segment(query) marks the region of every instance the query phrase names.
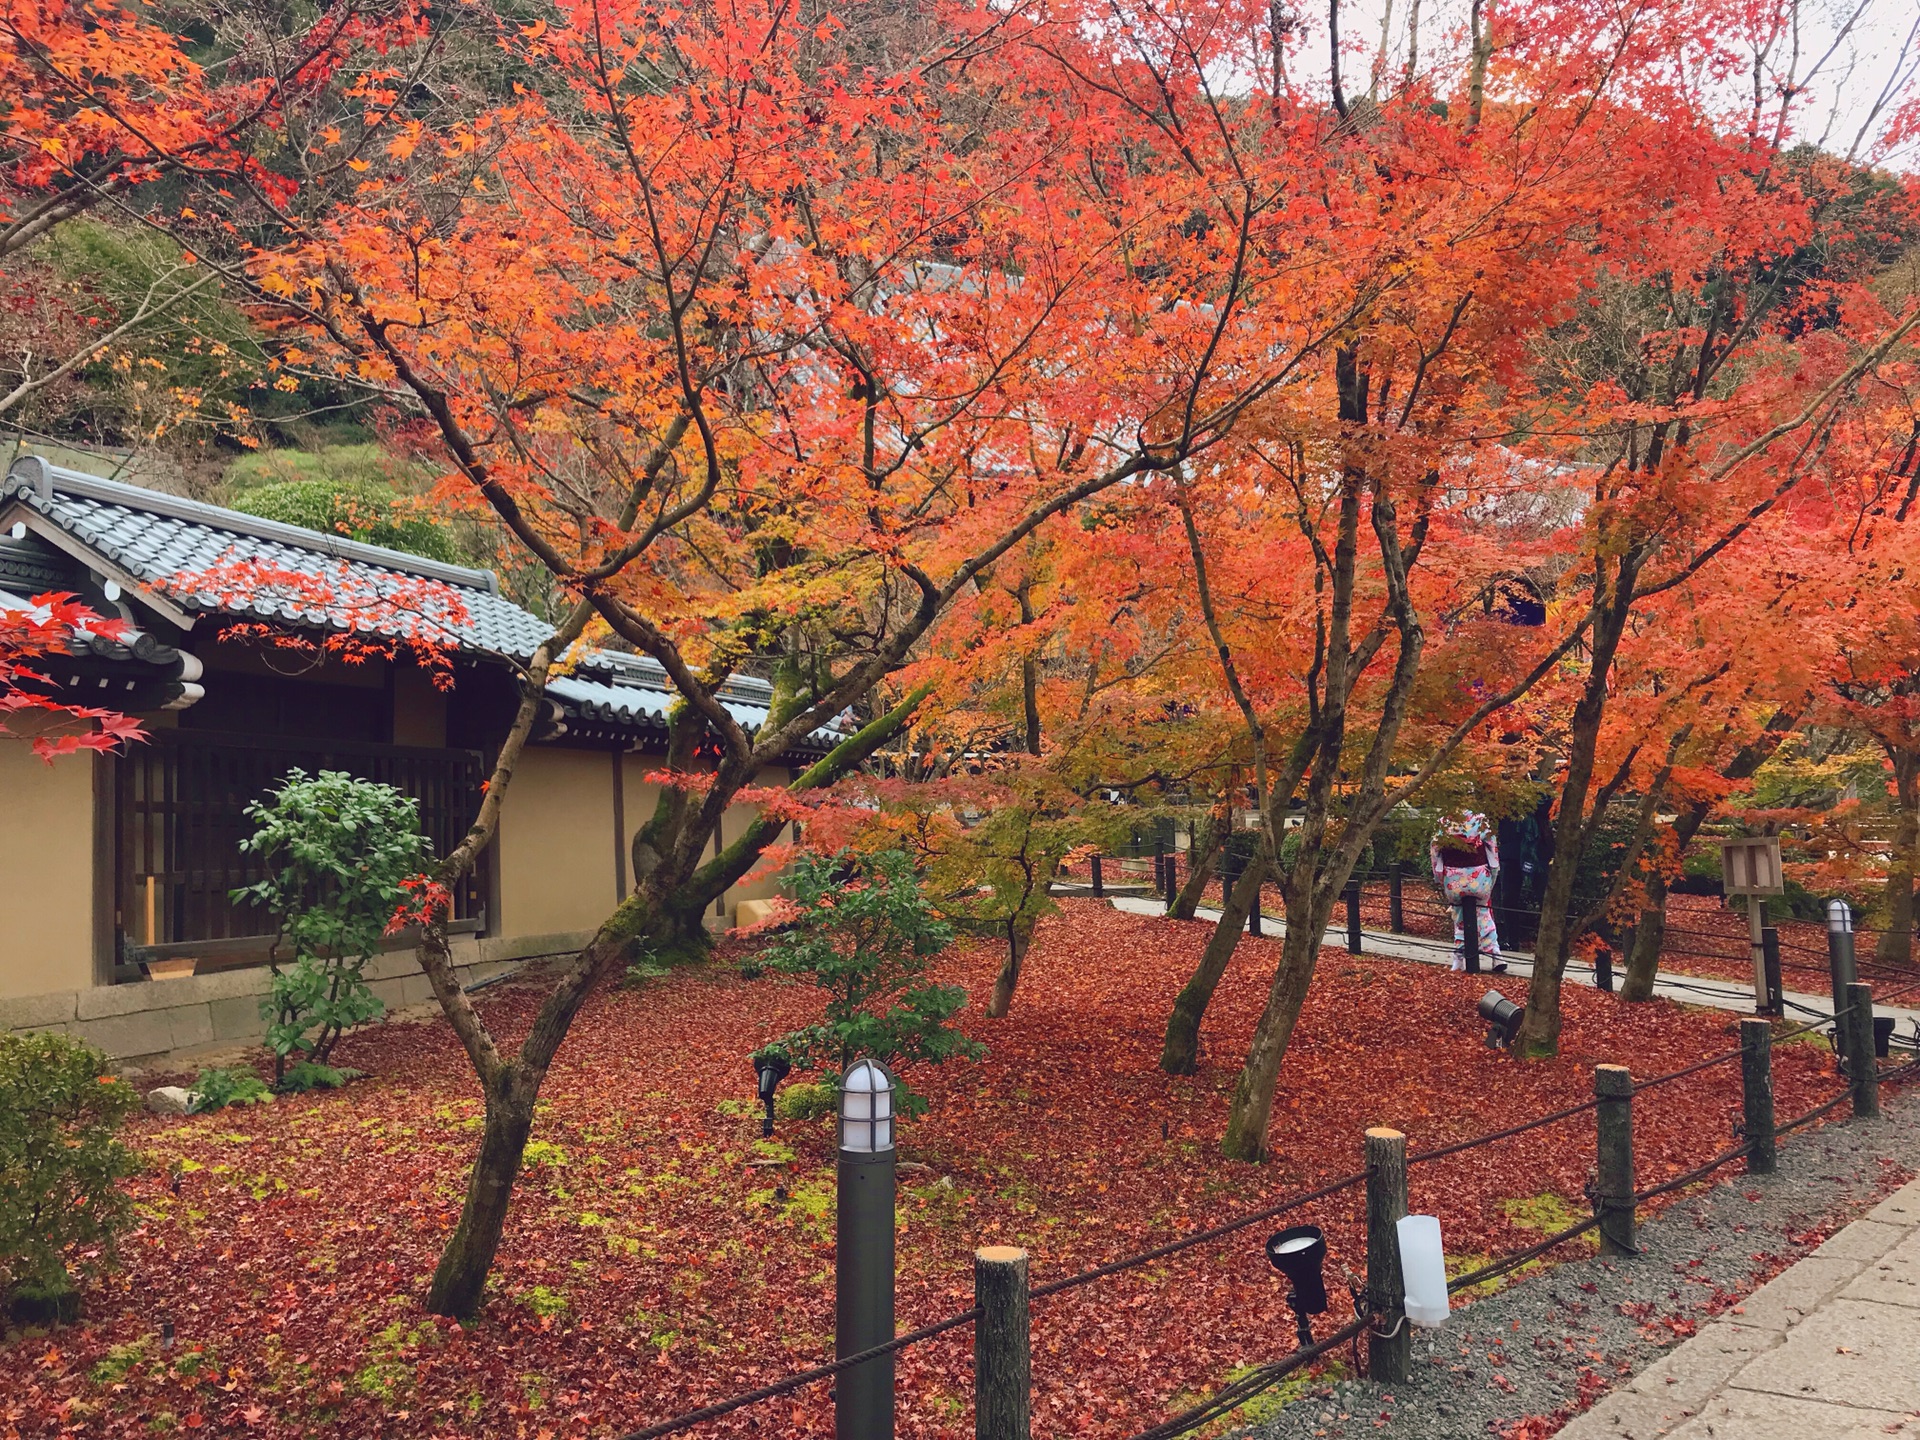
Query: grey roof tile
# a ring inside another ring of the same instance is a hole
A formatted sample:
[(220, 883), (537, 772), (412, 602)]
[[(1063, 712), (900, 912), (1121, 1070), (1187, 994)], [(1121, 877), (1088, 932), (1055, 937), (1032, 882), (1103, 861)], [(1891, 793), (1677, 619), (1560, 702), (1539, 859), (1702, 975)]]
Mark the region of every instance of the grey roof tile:
[[(501, 597), (492, 572), (454, 566), (52, 466), (37, 457), (27, 457), (0, 484), (0, 503), (17, 499), (146, 585), (161, 586), (235, 562), (257, 562), (305, 575), (333, 574), (344, 565), (358, 583), (379, 594), (426, 579), (451, 588), (467, 614), (464, 624), (450, 626), (463, 650), (527, 660), (552, 630), (547, 623)], [(549, 691), (565, 710), (606, 723), (663, 729), (676, 695), (659, 665), (648, 657), (596, 650), (584, 657), (574, 673), (551, 681)], [(765, 720), (772, 697), (767, 681), (740, 676), (723, 685), (719, 698), (736, 720), (751, 731)], [(345, 622), (322, 613), (303, 615), (290, 604), (268, 600), (235, 607), (206, 594), (184, 603), (189, 608), (338, 625)], [(815, 731), (810, 748), (833, 743), (839, 736), (830, 728)]]

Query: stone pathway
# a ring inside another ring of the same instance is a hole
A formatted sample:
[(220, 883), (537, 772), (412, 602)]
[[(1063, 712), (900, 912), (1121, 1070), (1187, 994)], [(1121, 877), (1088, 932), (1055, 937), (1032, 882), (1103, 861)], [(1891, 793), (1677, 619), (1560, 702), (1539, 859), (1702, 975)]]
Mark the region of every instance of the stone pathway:
[(1608, 1394), (1559, 1432), (1563, 1440), (1858, 1440), (1871, 1436), (1920, 1436), (1920, 1180), (1904, 1187), (1621, 1388)]
[[(1655, 994), (1682, 1003), (1716, 1008), (1749, 1015), (1754, 1014), (1752, 986), (1688, 975), (1670, 975), (1656, 981)], [(1369, 929), (1362, 931), (1364, 953), (1445, 966), (1451, 963), (1450, 942)], [(1831, 1015), (1831, 997), (1787, 990), (1788, 1018), (1797, 1022)], [(1875, 1005), (1875, 1014), (1894, 1017), (1902, 1044), (1911, 1044), (1920, 1024), (1920, 1008)], [(1109, 901), (1115, 908), (1142, 915), (1165, 916), (1165, 903), (1157, 899), (1117, 894)], [(1490, 984), (1503, 979), (1525, 979), (1532, 975), (1533, 957), (1525, 952), (1507, 951), (1503, 957), (1510, 966), (1505, 977), (1487, 975)], [(1565, 975), (1568, 984), (1593, 984), (1593, 968), (1577, 960), (1568, 964)], [(1327, 929), (1324, 944), (1344, 949), (1348, 940), (1344, 925)], [(1273, 937), (1284, 934), (1284, 921), (1263, 916), (1263, 932)], [(1208, 906), (1196, 909), (1196, 919), (1217, 922), (1221, 912)]]

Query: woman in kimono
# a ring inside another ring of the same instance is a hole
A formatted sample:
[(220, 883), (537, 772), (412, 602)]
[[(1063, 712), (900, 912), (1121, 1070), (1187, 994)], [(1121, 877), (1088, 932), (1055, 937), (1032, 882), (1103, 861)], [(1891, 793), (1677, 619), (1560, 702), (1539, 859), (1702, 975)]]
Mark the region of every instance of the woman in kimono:
[(1465, 971), (1463, 899), (1470, 896), (1475, 900), (1479, 956), (1493, 973), (1507, 970), (1500, 951), (1491, 902), (1500, 866), (1495, 826), (1482, 815), (1470, 811), (1443, 821), (1429, 846), (1433, 876), (1453, 914), (1454, 944), (1452, 970)]

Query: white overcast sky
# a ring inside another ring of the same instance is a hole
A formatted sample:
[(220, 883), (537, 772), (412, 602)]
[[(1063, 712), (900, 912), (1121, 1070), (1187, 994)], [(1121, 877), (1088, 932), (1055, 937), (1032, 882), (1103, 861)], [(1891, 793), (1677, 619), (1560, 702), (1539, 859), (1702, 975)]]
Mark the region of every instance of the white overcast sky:
[[(1920, 92), (1920, 0), (1798, 0), (1798, 59), (1790, 43), (1781, 43), (1768, 58), (1772, 79), (1782, 82), (1791, 71), (1807, 92), (1797, 116), (1800, 134), (1839, 154), (1852, 153), (1907, 172), (1920, 171), (1920, 143), (1910, 142), (1893, 151), (1878, 146), (1879, 130), (1902, 98)], [(1367, 71), (1379, 46), (1383, 12), (1392, 5), (1389, 50), (1394, 68), (1404, 65), (1411, 0), (1341, 0), (1344, 64), (1349, 88), (1365, 89)], [(1468, 0), (1419, 0), (1421, 70), (1457, 62), (1465, 32)], [(1297, 63), (1325, 65), (1326, 0), (1296, 0), (1313, 34)]]

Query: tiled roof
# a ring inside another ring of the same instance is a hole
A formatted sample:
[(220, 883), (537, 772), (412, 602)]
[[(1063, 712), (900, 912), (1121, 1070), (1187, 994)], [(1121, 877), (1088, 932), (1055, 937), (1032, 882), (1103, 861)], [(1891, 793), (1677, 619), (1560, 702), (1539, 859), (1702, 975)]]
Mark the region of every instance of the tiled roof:
[[(322, 576), (346, 566), (357, 580), (375, 592), (424, 580), (444, 583), (458, 596), (468, 620), (456, 629), (463, 647), (526, 659), (551, 630), (543, 621), (500, 597), (491, 572), (450, 565), (56, 467), (34, 456), (17, 461), (0, 488), (0, 502), (17, 499), (55, 523), (60, 529), (146, 586), (164, 587), (182, 575), (202, 574), (236, 562), (260, 563), (300, 574)], [(270, 618), (297, 618), (279, 604), (263, 604), (252, 611)], [(185, 601), (185, 608), (220, 608), (236, 614), (235, 608)]]
[[(144, 587), (164, 588), (182, 575), (203, 574), (237, 562), (257, 563), (303, 575), (330, 576), (347, 566), (357, 584), (376, 594), (426, 580), (447, 585), (466, 611), (466, 623), (450, 627), (464, 650), (525, 660), (551, 632), (549, 624), (501, 597), (492, 572), (451, 565), (53, 466), (39, 457), (25, 457), (0, 482), (0, 505), (20, 502)], [(658, 664), (646, 657), (594, 650), (572, 672), (550, 682), (549, 693), (570, 714), (613, 727), (663, 730), (676, 695)], [(771, 685), (745, 676), (726, 683), (719, 696), (736, 721), (752, 731), (765, 720), (771, 701)], [(207, 596), (189, 600), (175, 592), (167, 597), (182, 607), (297, 621), (312, 619), (275, 600), (242, 607)], [(811, 737), (816, 745), (832, 743), (838, 736), (826, 729)]]

